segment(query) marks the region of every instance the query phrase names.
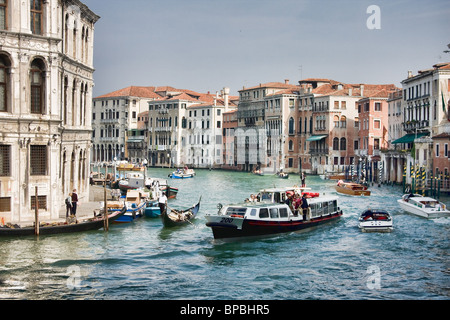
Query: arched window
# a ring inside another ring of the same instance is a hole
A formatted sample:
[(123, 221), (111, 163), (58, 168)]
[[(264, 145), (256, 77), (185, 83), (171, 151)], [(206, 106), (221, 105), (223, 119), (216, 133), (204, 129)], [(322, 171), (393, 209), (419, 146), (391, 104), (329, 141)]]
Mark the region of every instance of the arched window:
[(339, 126), (339, 116), (335, 115), (334, 118), (334, 124), (337, 129)]
[(346, 150), (346, 140), (345, 138), (341, 138), (340, 143), (340, 149), (342, 150)]
[(333, 139), (333, 150), (339, 150), (339, 137), (338, 139), (337, 137)]
[(0, 112), (7, 112), (9, 108), (8, 107), (9, 96), (10, 90), (10, 82), (8, 69), (10, 68), (10, 61), (6, 56), (2, 55), (0, 55)]
[(289, 134), (294, 134), (295, 132), (295, 125), (294, 118), (291, 117), (289, 120)]
[(31, 114), (44, 114), (45, 110), (44, 110), (45, 76), (45, 66), (42, 60), (36, 58), (31, 64), (30, 76), (31, 92), (31, 96), (30, 100), (31, 104)]
[(342, 128), (346, 128), (346, 117), (344, 116), (342, 116), (340, 120), (341, 122), (340, 127)]

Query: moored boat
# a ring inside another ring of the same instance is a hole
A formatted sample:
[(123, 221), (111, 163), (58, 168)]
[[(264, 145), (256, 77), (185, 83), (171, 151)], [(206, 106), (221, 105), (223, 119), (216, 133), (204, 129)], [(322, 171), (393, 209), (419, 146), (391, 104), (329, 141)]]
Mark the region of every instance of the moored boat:
[(195, 205), (188, 209), (184, 210), (179, 210), (173, 209), (167, 206), (163, 213), (161, 215), (164, 227), (171, 227), (184, 225), (193, 223), (190, 221), (195, 218), (200, 208), (201, 197), (199, 202)]
[(276, 234), (300, 231), (321, 225), (328, 222), (334, 221), (342, 216), (342, 211), (338, 206), (338, 196), (333, 196), (315, 197), (308, 199), (308, 215), (304, 218), (302, 214), (294, 214), (289, 206), (283, 203), (281, 194), (272, 193), (273, 197), (259, 202), (249, 202), (241, 204), (234, 204), (225, 206), (219, 205), (219, 210), (217, 214), (205, 214), (207, 221), (206, 225), (211, 228), (215, 239), (231, 239), (235, 238), (267, 236)]
[(157, 200), (147, 200), (144, 210), (144, 215), (149, 218), (155, 218), (160, 216), (161, 214), (160, 208)]
[(152, 179), (144, 176), (142, 173), (128, 173), (125, 179), (123, 179), (119, 180), (117, 185), (120, 190), (123, 191), (131, 190), (141, 188), (143, 188), (152, 184)]
[[(135, 219), (143, 217), (146, 204), (147, 197), (145, 193), (140, 190), (128, 190), (125, 202), (127, 209), (124, 215), (114, 221), (114, 223), (128, 223), (134, 221)], [(108, 207), (115, 205), (113, 204), (109, 205), (108, 202)]]
[(370, 196), (371, 192), (368, 188), (368, 187), (357, 183), (349, 182), (345, 182), (341, 180), (339, 180), (335, 187), (335, 189), (338, 193), (350, 195), (361, 196)]
[(409, 213), (429, 219), (444, 217), (450, 217), (450, 212), (445, 204), (433, 198), (420, 195), (416, 194), (406, 194), (402, 196), (402, 198), (397, 200), (401, 208), (405, 211)]
[(383, 209), (367, 209), (362, 212), (359, 218), (359, 228), (364, 232), (391, 232), (393, 229), (393, 220), (389, 212)]
[[(103, 215), (97, 215), (92, 218), (72, 223), (41, 223), (39, 227), (39, 235), (45, 235), (69, 233), (73, 233), (97, 230), (104, 227), (105, 221)], [(30, 236), (35, 234), (35, 227), (33, 226), (28, 227), (12, 226), (0, 226), (0, 236)], [(127, 207), (123, 205), (119, 210), (109, 210), (108, 219), (108, 223), (110, 224), (125, 214)]]

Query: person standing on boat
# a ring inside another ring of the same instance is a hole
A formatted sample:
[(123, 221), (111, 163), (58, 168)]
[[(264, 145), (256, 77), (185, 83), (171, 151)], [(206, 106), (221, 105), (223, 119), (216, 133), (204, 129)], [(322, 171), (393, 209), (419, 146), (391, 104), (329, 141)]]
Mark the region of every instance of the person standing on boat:
[(159, 206), (161, 214), (163, 214), (164, 213), (167, 201), (166, 193), (164, 191), (161, 196), (160, 196), (158, 200), (159, 204)]
[(73, 188), (72, 197), (71, 195), (72, 205), (72, 215), (76, 216), (77, 206), (78, 200), (78, 196), (76, 192), (78, 190), (74, 189)]
[(301, 178), (302, 187), (306, 187), (306, 177), (304, 172), (303, 173), (302, 171)]
[(302, 196), (302, 201), (301, 205), (303, 216), (303, 220), (306, 220), (307, 215), (309, 206), (306, 198), (306, 194), (304, 193)]
[(293, 202), (294, 212), (293, 211), (295, 217), (296, 216), (298, 215), (298, 212), (301, 207), (302, 200), (299, 194), (297, 193), (295, 193)]
[(66, 210), (66, 219), (68, 218), (72, 211), (72, 195), (70, 192), (69, 195), (65, 200)]

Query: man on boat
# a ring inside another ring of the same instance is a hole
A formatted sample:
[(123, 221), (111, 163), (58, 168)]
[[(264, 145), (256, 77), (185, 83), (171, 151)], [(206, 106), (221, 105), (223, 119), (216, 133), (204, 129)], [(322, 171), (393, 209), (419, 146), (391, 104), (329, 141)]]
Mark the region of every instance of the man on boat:
[(161, 214), (163, 214), (164, 213), (167, 201), (166, 193), (164, 191), (160, 197), (159, 197), (158, 201)]
[(306, 220), (309, 206), (306, 197), (306, 193), (303, 193), (302, 198), (301, 206), (303, 215), (303, 220)]

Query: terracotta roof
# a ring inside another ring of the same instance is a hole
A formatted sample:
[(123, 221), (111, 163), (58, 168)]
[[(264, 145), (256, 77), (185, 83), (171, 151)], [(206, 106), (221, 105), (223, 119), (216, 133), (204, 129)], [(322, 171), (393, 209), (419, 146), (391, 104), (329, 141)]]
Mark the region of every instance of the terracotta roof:
[(107, 94), (96, 97), (97, 98), (105, 98), (126, 97), (133, 97), (150, 98), (159, 99), (162, 97), (154, 92), (154, 87), (133, 86), (129, 86), (131, 87), (124, 88)]
[(270, 83), (266, 83), (251, 87), (246, 88), (242, 88), (244, 89), (238, 91), (241, 91), (254, 89), (261, 88), (274, 88), (287, 89), (289, 88), (298, 87), (297, 85), (289, 84), (278, 82), (268, 82)]

